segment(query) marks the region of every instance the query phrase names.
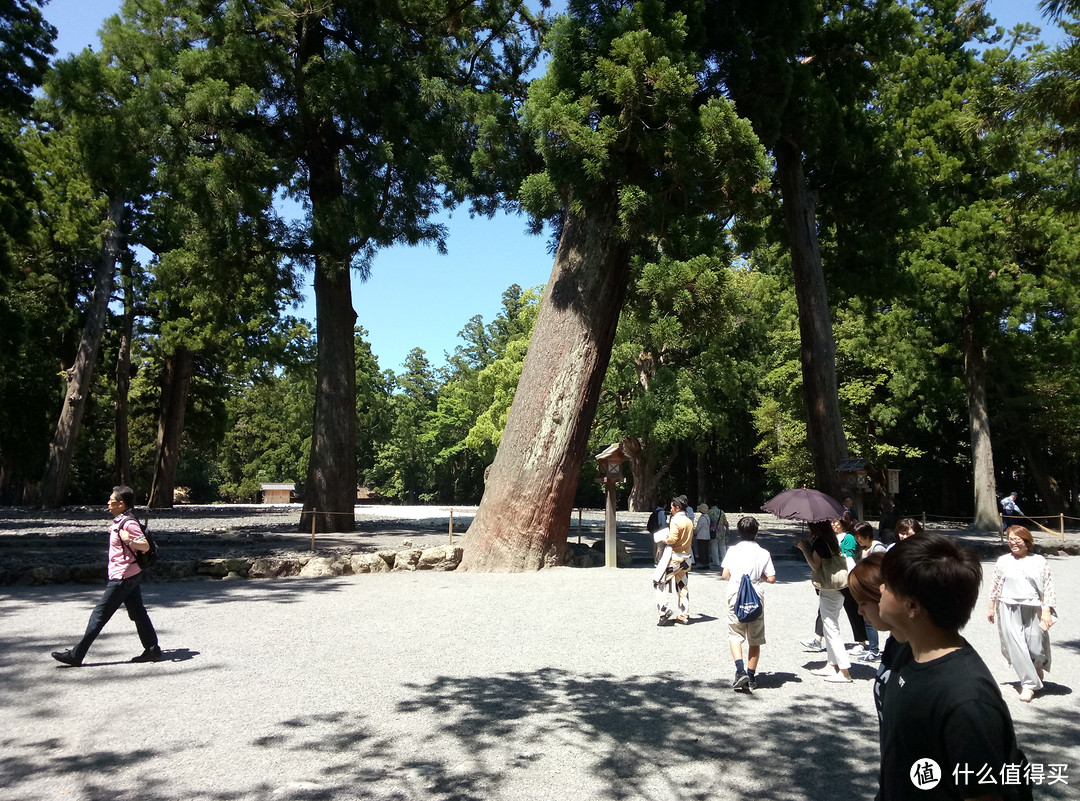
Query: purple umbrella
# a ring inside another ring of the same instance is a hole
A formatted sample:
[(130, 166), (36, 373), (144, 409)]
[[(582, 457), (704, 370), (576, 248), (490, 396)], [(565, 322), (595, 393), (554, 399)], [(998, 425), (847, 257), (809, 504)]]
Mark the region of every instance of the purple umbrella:
[(803, 488), (783, 491), (764, 504), (761, 508), (779, 518), (809, 522), (819, 522), (843, 518), (846, 509), (837, 501), (825, 493), (812, 489)]

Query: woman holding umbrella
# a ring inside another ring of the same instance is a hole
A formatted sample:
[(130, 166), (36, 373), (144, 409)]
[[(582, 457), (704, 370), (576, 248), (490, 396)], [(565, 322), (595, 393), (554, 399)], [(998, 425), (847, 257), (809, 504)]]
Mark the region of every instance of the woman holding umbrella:
[(847, 574), (846, 563), (840, 551), (839, 543), (828, 522), (812, 522), (808, 524), (810, 540), (802, 539), (796, 544), (812, 571), (812, 579), (819, 592), (819, 611), (822, 622), (828, 663), (825, 667), (811, 672), (831, 683), (850, 683), (850, 661), (839, 629), (839, 616), (845, 602), (841, 591), (847, 585)]

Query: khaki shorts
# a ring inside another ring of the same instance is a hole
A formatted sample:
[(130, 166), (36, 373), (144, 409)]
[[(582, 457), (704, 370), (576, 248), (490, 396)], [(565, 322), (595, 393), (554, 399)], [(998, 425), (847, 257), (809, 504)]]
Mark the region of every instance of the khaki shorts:
[(750, 646), (758, 646), (766, 644), (764, 618), (764, 608), (762, 604), (762, 613), (756, 620), (749, 622), (740, 622), (736, 616), (734, 609), (735, 600), (734, 596), (728, 599), (728, 627), (730, 639), (741, 640), (745, 639)]

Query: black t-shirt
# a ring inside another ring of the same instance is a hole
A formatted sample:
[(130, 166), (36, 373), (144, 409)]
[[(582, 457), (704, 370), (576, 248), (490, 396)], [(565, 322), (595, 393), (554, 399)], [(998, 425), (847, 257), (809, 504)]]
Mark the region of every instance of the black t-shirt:
[(1011, 716), (994, 679), (976, 651), (965, 641), (963, 647), (930, 662), (915, 663), (909, 643), (898, 643), (888, 662), (888, 675), (881, 698), (881, 767), (879, 800), (884, 801), (942, 801), (996, 794), (1019, 801), (1030, 801), (1032, 796), (1027, 774), (1027, 761), (1017, 746)]
[(892, 636), (888, 636), (881, 652), (881, 656), (874, 681), (873, 691), (879, 726), (879, 742), (880, 742), (882, 715), (882, 701), (884, 689), (888, 681), (897, 652), (901, 645)]

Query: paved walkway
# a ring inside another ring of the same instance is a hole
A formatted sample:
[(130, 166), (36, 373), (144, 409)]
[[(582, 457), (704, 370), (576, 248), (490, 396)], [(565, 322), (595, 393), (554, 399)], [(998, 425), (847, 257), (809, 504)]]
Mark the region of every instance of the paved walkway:
[[(856, 665), (852, 685), (828, 685), (808, 673), (823, 661), (797, 647), (814, 622), (815, 600), (804, 565), (786, 560), (766, 597), (768, 644), (763, 648), (761, 687), (752, 697), (733, 693), (723, 614), (725, 585), (715, 572), (691, 576), (693, 623), (688, 627), (656, 629), (648, 567), (619, 570), (559, 568), (521, 576), (422, 573), (353, 576), (334, 579), (159, 583), (147, 586), (146, 598), (170, 661), (142, 666), (125, 662), (140, 649), (131, 624), (122, 613), (111, 622), (81, 669), (59, 667), (47, 653), (74, 644), (101, 589), (72, 586), (0, 588), (0, 799), (184, 801), (259, 799), (566, 799), (772, 799), (825, 801), (871, 798), (876, 784), (877, 736), (869, 666)], [(1021, 705), (984, 612), (986, 592), (966, 633), (1001, 682), (1023, 746), (1032, 763), (1064, 765), (1068, 783), (1038, 788), (1036, 798), (1075, 799), (1080, 781), (1080, 718), (1074, 689), (1080, 680), (1080, 559), (1054, 558), (1052, 563), (1061, 605), (1048, 691), (1032, 705)]]

